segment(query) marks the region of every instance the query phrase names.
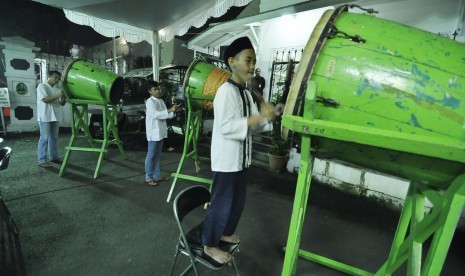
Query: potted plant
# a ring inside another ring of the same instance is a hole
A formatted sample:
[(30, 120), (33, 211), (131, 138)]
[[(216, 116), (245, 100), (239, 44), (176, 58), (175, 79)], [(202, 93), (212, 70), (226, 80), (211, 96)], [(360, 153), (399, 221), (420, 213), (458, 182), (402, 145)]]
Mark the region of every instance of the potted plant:
[(283, 169), (286, 165), (288, 157), (288, 150), (289, 150), (287, 141), (281, 138), (280, 128), (275, 128), (271, 133), (271, 149), (268, 154), (269, 160), (269, 164), (270, 168), (275, 170), (279, 170)]
[[(271, 149), (268, 154), (269, 158), (269, 164), (270, 168), (275, 170), (279, 170), (283, 169), (286, 165), (288, 157), (289, 146), (286, 140), (281, 137), (281, 117), (278, 117), (276, 121), (275, 121), (273, 125), (273, 129), (270, 134), (271, 142)], [(277, 91), (279, 92), (274, 93), (270, 102), (274, 106), (281, 102), (282, 96), (283, 95), (282, 91)]]

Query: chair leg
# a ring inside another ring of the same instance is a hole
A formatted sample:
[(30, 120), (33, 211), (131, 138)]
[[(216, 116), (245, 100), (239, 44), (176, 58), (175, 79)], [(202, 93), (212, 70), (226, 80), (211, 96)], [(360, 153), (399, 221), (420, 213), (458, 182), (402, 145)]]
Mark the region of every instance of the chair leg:
[(15, 221), (11, 215), (0, 194), (0, 214), (2, 218), (3, 218), (11, 232), (16, 236), (18, 236), (19, 232)]
[(236, 263), (234, 257), (232, 260), (233, 267), (235, 271), (236, 275), (236, 276), (240, 276)]
[(197, 271), (197, 270), (193, 264), (191, 263), (180, 275), (180, 276), (184, 276), (185, 275), (193, 268), (194, 268), (194, 273), (195, 271), (196, 276), (200, 276), (199, 275)]
[(172, 276), (174, 271), (175, 263), (176, 265), (177, 258), (180, 252), (179, 247), (180, 246), (177, 246), (176, 251), (173, 262), (170, 273), (169, 275)]

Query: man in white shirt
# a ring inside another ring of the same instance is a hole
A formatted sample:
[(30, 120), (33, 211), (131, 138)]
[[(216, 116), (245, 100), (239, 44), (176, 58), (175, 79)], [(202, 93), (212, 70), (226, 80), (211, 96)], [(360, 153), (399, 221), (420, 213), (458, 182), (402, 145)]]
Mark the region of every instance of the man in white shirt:
[(145, 120), (146, 128), (146, 133), (148, 144), (148, 150), (145, 162), (145, 183), (152, 186), (157, 186), (159, 182), (169, 180), (165, 177), (160, 177), (160, 171), (159, 162), (161, 153), (163, 146), (163, 141), (167, 136), (168, 133), (166, 120), (175, 117), (175, 112), (179, 109), (179, 105), (174, 105), (168, 110), (162, 98), (162, 94), (158, 82), (153, 81), (146, 84), (146, 89), (151, 96), (146, 102), (146, 116)]
[(59, 125), (62, 120), (63, 114), (62, 107), (65, 103), (63, 92), (54, 87), (59, 83), (61, 77), (61, 73), (57, 71), (50, 71), (48, 79), (46, 83), (39, 84), (37, 88), (37, 99), (38, 119), (40, 130), (40, 136), (38, 146), (38, 165), (45, 168), (52, 166), (47, 160), (47, 149), (49, 152), (49, 162), (61, 163), (62, 159), (58, 157), (57, 142), (59, 130)]

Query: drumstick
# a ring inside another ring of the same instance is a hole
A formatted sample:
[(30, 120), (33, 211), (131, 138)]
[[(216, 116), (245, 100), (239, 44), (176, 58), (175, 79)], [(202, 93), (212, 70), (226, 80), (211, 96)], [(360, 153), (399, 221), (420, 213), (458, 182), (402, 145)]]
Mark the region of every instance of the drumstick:
[[(265, 100), (263, 98), (260, 94), (255, 91), (255, 89), (251, 89), (251, 94), (255, 101), (256, 101), (260, 104), (258, 105), (265, 104), (266, 104)], [(282, 103), (278, 103), (274, 108), (276, 116), (278, 116), (282, 114), (284, 110), (284, 104)]]

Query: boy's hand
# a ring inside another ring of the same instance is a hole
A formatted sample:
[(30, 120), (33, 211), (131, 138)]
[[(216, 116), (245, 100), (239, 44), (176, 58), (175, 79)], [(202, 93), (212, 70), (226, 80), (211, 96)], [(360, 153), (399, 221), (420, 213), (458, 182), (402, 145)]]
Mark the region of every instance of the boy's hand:
[(265, 103), (262, 103), (260, 107), (260, 115), (265, 118), (270, 122), (275, 120), (276, 115), (275, 111), (273, 107)]
[(283, 103), (279, 103), (275, 106), (274, 111), (275, 109), (275, 115), (278, 116), (282, 115), (284, 111), (285, 105)]
[(172, 106), (168, 111), (169, 112), (177, 112), (179, 109), (181, 105), (180, 104), (176, 104)]

